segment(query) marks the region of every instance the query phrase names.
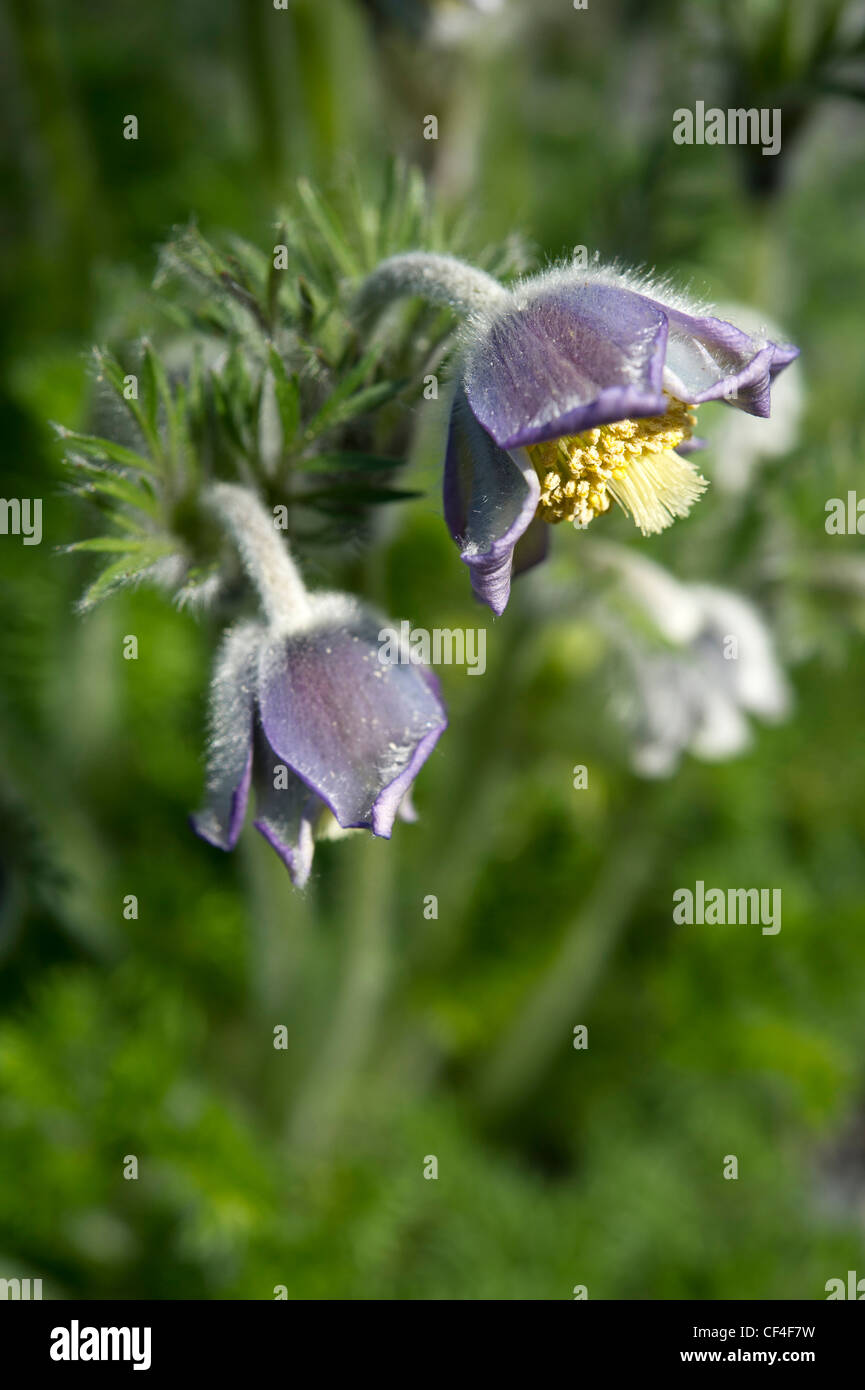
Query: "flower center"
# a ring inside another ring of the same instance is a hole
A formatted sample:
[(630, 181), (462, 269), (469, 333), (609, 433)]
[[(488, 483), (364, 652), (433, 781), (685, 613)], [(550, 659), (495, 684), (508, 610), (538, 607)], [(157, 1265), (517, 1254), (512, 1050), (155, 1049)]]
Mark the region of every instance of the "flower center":
[(684, 516), (707, 485), (690, 463), (673, 451), (692, 434), (697, 417), (682, 401), (668, 396), (669, 406), (664, 415), (633, 420), (625, 419), (577, 434), (528, 446), (527, 450), (542, 485), (537, 516), (554, 524), (566, 519), (582, 530), (598, 515), (608, 510), (613, 498), (647, 535), (664, 529), (677, 516)]

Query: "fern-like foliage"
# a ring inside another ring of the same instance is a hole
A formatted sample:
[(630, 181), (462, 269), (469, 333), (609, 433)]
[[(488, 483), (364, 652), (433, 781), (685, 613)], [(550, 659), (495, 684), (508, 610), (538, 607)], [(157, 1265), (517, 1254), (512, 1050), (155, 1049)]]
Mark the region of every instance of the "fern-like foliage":
[(67, 547), (101, 555), (108, 560), (80, 602), (86, 610), (122, 586), (151, 580), (170, 589), (181, 603), (209, 601), (230, 583), (218, 534), (199, 504), (203, 484), (219, 478), (254, 486), (297, 549), (343, 546), (364, 536), (373, 507), (417, 496), (399, 482), (410, 452), (411, 406), (422, 398), (425, 380), (445, 372), (454, 344), (454, 318), (449, 310), (415, 301), (399, 304), (371, 334), (352, 314), (359, 282), (385, 257), (418, 247), (467, 255), (504, 279), (526, 267), (518, 242), (485, 253), (469, 246), (468, 231), (437, 210), (419, 173), (392, 162), (373, 197), (365, 196), (357, 176), (349, 176), (333, 200), (324, 199), (306, 180), (298, 181), (294, 202), (279, 212), (270, 244), (258, 247), (235, 237), (212, 243), (193, 225), (180, 230), (161, 253), (154, 289), (169, 307), (175, 333), (157, 346), (146, 340), (123, 354), (94, 350), (97, 402), (93, 434), (58, 427), (75, 492), (97, 507), (110, 523), (110, 530)]

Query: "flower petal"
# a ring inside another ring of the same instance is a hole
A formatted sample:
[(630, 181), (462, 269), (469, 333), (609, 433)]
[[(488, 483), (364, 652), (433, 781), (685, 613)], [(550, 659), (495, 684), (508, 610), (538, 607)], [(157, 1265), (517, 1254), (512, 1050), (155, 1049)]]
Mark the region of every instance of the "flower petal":
[(204, 809), (191, 818), (192, 827), (201, 838), (223, 850), (231, 850), (237, 841), (244, 819), (251, 777), (253, 754), (253, 713), (259, 647), (265, 630), (257, 623), (243, 623), (226, 633), (215, 667), (210, 694), (208, 759), (206, 779), (206, 803)]
[(342, 827), (362, 827), (389, 837), (398, 807), (410, 784), (446, 726), (444, 707), (428, 680), (414, 664), (381, 664), (378, 637), (381, 620), (344, 596), (315, 596), (316, 612), (309, 628), (270, 641), (261, 651), (259, 671), (259, 708), (264, 731), (275, 753), (330, 807)]
[(713, 317), (698, 317), (658, 304), (668, 316), (669, 332), (664, 370), (664, 387), (670, 394), (691, 405), (721, 398), (746, 413), (767, 417), (770, 412), (770, 388), (772, 379), (800, 354), (794, 346), (762, 341), (730, 323)]
[(662, 413), (667, 408), (661, 385), (668, 321), (663, 307), (625, 288), (590, 282), (580, 276), (550, 279), (516, 299), (507, 311), (494, 317), (470, 353), (464, 371), (466, 395), (475, 416), (501, 448), (511, 448), (578, 433), (605, 422)]
[(319, 798), (291, 770), (284, 779), (287, 785), (281, 786), (280, 770), (284, 765), (269, 743), (260, 725), (255, 734), (254, 778), (256, 797), (255, 827), (275, 850), (286, 866), (295, 886), (302, 889), (308, 880), (314, 854), (313, 823), (321, 805)]
[(451, 534), (460, 547), (462, 560), (469, 566), (472, 585), (477, 597), (499, 615), (504, 611), (509, 597), (514, 550), (535, 516), (540, 494), (540, 482), (528, 456), (520, 449), (511, 454), (497, 447), (486, 431), (479, 426), (461, 393), (455, 400), (452, 412), (445, 465), (444, 512)]

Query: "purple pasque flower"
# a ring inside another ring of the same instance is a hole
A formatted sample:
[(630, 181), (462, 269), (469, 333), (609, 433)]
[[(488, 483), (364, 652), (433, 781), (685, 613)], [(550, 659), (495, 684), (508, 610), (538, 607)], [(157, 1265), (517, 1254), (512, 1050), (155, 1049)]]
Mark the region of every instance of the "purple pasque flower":
[(616, 500), (646, 535), (657, 532), (687, 513), (706, 485), (685, 456), (696, 418), (689, 408), (718, 398), (752, 415), (769, 416), (771, 379), (798, 355), (798, 349), (752, 336), (732, 324), (688, 308), (668, 290), (606, 270), (554, 270), (526, 282), (475, 318), (452, 411), (446, 463), (445, 502), (447, 522), (471, 571), (474, 592), (498, 614), (509, 597), (511, 575), (542, 559), (548, 535), (544, 523), (568, 520), (582, 529)]
[(233, 532), (264, 607), (268, 621), (245, 621), (226, 633), (211, 687), (210, 734), (205, 807), (192, 820), (199, 836), (227, 851), (235, 846), (242, 827), (251, 785), (256, 795), (255, 825), (282, 858), (296, 886), (304, 886), (312, 864), (314, 826), (327, 809), (342, 828), (365, 828), (389, 838), (396, 815), (413, 818), (407, 792), (448, 722), (434, 674), (413, 662), (384, 665), (379, 658), (381, 618), (348, 594), (307, 592), (287, 550), (253, 495), (243, 488), (222, 483), (212, 490), (213, 505)]
[(568, 520), (582, 529), (616, 501), (648, 535), (686, 514), (707, 485), (684, 455), (693, 447), (694, 407), (717, 398), (753, 415), (769, 416), (771, 379), (798, 355), (797, 349), (745, 331), (685, 301), (666, 285), (598, 266), (557, 268), (508, 288), (452, 258), (414, 253), (385, 261), (368, 280), (361, 299), (380, 302), (397, 294), (417, 294), (443, 301), (466, 314), (463, 361), (452, 408), (445, 468), (445, 516), (478, 597), (499, 615), (507, 603), (512, 575), (544, 558), (548, 539), (547, 523)]

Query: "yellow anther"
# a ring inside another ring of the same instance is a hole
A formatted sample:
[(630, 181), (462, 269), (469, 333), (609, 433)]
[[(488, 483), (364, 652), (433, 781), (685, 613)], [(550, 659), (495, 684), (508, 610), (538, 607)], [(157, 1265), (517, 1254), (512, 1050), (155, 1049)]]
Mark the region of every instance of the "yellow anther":
[(611, 496), (631, 515), (645, 535), (663, 529), (677, 516), (684, 516), (707, 485), (688, 461), (674, 452), (678, 445), (691, 436), (697, 418), (684, 403), (670, 396), (665, 415), (632, 420), (627, 419), (596, 427), (577, 435), (529, 446), (527, 451), (543, 485), (537, 515), (553, 524), (566, 519), (583, 528), (609, 508)]

